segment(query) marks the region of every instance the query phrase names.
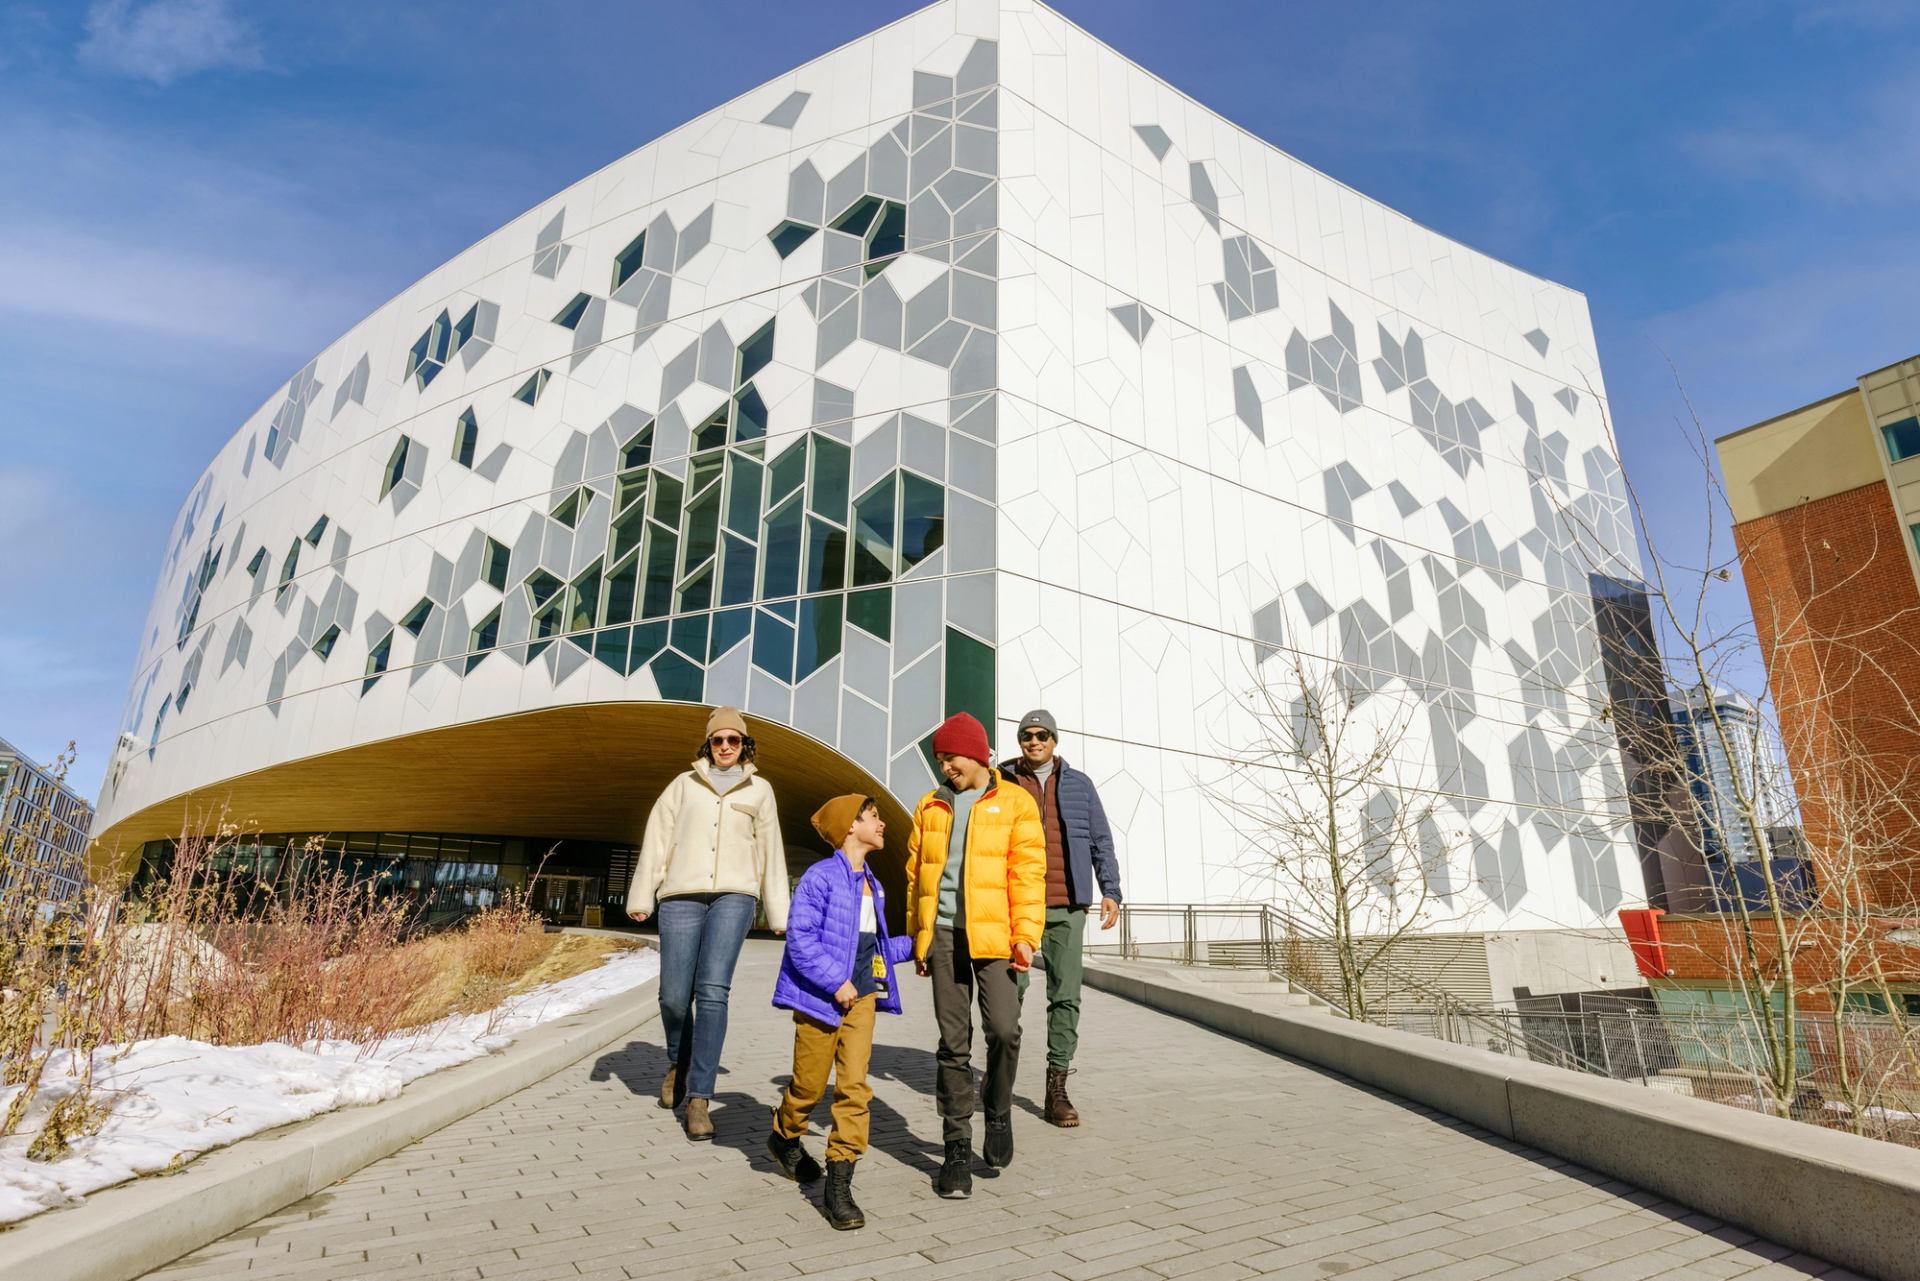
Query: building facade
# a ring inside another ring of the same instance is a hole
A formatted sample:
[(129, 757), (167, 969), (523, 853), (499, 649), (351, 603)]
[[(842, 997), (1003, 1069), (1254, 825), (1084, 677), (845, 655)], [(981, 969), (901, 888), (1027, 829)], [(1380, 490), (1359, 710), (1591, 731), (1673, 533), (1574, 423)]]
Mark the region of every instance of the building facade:
[[(1705, 722), (1699, 690), (1675, 716), (1677, 738), (1694, 745), (1696, 811), (1719, 888), (1706, 903), (1681, 906), (1653, 928), (1663, 943), (1666, 977), (1651, 976), (1656, 997), (1667, 1011), (1743, 1015), (1754, 998), (1741, 990), (1743, 973), (1778, 974), (1781, 928), (1771, 924), (1771, 906), (1780, 903), (1795, 954), (1796, 1003), (1819, 1016), (1841, 1007), (1854, 1014), (1920, 1013), (1920, 953), (1905, 941), (1920, 931), (1920, 830), (1914, 798), (1920, 790), (1920, 563), (1912, 529), (1920, 519), (1920, 428), (1914, 428), (1916, 360), (1866, 374), (1844, 392), (1721, 438), (1716, 445), (1734, 523), (1734, 536), (1769, 687), (1766, 709), (1739, 699), (1717, 704), (1734, 742), (1770, 743), (1777, 734), (1791, 789), (1766, 817), (1770, 875), (1764, 877), (1750, 829), (1733, 836), (1704, 780), (1720, 770), (1750, 769), (1741, 762), (1707, 760), (1717, 736)], [(1747, 775), (1761, 789), (1770, 767), (1756, 764)], [(1760, 923), (1750, 930), (1741, 907)]]
[(1821, 879), (1860, 878), (1872, 903), (1894, 910), (1920, 911), (1920, 811), (1911, 799), (1920, 792), (1920, 505), (1920, 357), (1867, 374), (1837, 395), (1723, 438), (1716, 443), (1735, 520), (1734, 532), (1789, 768), (1799, 794), (1807, 853)]
[(86, 884), (85, 858), (94, 809), (54, 771), (37, 763), (5, 740), (0, 738), (0, 893), (17, 902), (60, 903), (78, 896)]
[(662, 786), (693, 755), (705, 703), (743, 706), (788, 818), (796, 867), (814, 855), (804, 816), (835, 790), (878, 793), (894, 830), (933, 780), (928, 737), (948, 712), (973, 711), (1007, 752), (1021, 712), (1047, 705), (1064, 728), (1064, 753), (1095, 776), (1117, 830), (1129, 899), (1188, 903), (1265, 894), (1260, 845), (1219, 800), (1258, 727), (1249, 694), (1298, 655), (1337, 666), (1357, 699), (1412, 709), (1404, 754), (1441, 806), (1430, 875), (1451, 916), (1483, 927), (1596, 926), (1643, 893), (1613, 739), (1591, 714), (1604, 700), (1588, 571), (1638, 573), (1585, 299), (1434, 234), (1236, 128), (1040, 5), (1020, 0), (952, 0), (917, 13), (714, 110), (563, 191), (428, 275), (314, 358), (220, 449), (172, 531), (98, 825), (106, 858), (224, 816), (263, 833), (361, 832), (394, 877), (412, 840), (506, 840), (618, 908), (621, 858)]

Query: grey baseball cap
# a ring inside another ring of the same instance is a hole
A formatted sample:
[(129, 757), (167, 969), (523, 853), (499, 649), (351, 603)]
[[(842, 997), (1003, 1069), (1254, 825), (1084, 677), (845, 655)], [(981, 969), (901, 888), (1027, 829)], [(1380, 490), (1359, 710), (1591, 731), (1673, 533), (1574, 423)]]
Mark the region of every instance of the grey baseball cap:
[(1055, 738), (1058, 739), (1058, 727), (1052, 714), (1043, 707), (1028, 712), (1021, 718), (1016, 733), (1032, 728), (1042, 728)]

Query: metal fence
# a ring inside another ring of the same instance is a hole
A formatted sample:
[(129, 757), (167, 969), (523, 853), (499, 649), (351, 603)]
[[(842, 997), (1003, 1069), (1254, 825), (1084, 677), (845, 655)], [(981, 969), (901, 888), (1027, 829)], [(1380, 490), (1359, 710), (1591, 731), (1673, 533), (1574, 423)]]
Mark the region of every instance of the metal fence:
[[(1645, 996), (1604, 994), (1599, 1008), (1545, 1008), (1561, 998), (1536, 998), (1509, 1009), (1464, 1000), (1412, 968), (1383, 959), (1372, 966), (1365, 985), (1370, 1023), (1558, 1067), (1758, 1111), (1785, 1112), (1796, 1119), (1920, 1147), (1920, 1025), (1897, 1016), (1800, 1012), (1796, 1017), (1792, 1090), (1774, 1088), (1769, 1033), (1757, 1016), (1662, 1011)], [(1263, 969), (1279, 976), (1344, 1015), (1332, 942), (1309, 933), (1300, 922), (1272, 905), (1128, 905), (1123, 906), (1118, 944), (1088, 949), (1133, 958)]]

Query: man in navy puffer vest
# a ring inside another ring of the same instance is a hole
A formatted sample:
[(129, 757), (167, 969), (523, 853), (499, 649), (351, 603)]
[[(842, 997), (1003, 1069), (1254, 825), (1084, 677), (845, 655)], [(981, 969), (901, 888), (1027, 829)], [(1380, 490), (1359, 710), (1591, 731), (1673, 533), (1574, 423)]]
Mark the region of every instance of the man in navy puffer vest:
[[(1119, 918), (1121, 895), (1119, 868), (1109, 824), (1092, 779), (1057, 756), (1058, 730), (1052, 714), (1039, 708), (1022, 717), (1018, 731), (1020, 754), (999, 767), (1031, 794), (1040, 807), (1048, 857), (1046, 921), (1040, 952), (1045, 967), (1048, 1010), (1048, 1056), (1045, 1119), (1060, 1128), (1080, 1125), (1080, 1117), (1067, 1095), (1066, 1081), (1077, 1046), (1082, 984), (1082, 947), (1088, 909), (1098, 897), (1101, 929), (1111, 929)], [(1023, 973), (1019, 982), (1023, 996), (1028, 978)]]

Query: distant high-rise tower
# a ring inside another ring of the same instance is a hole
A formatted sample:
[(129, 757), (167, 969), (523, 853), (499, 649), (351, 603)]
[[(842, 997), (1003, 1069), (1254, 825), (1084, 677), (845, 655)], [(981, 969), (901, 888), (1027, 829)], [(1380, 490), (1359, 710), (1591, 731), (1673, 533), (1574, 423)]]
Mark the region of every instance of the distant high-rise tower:
[(1785, 771), (1761, 717), (1750, 701), (1728, 691), (1699, 686), (1672, 700), (1676, 744), (1683, 757), (1698, 816), (1703, 847), (1709, 858), (1732, 863), (1750, 862), (1759, 857), (1759, 842), (1742, 808), (1742, 797), (1752, 800), (1762, 826), (1771, 829), (1786, 824), (1793, 808)]

